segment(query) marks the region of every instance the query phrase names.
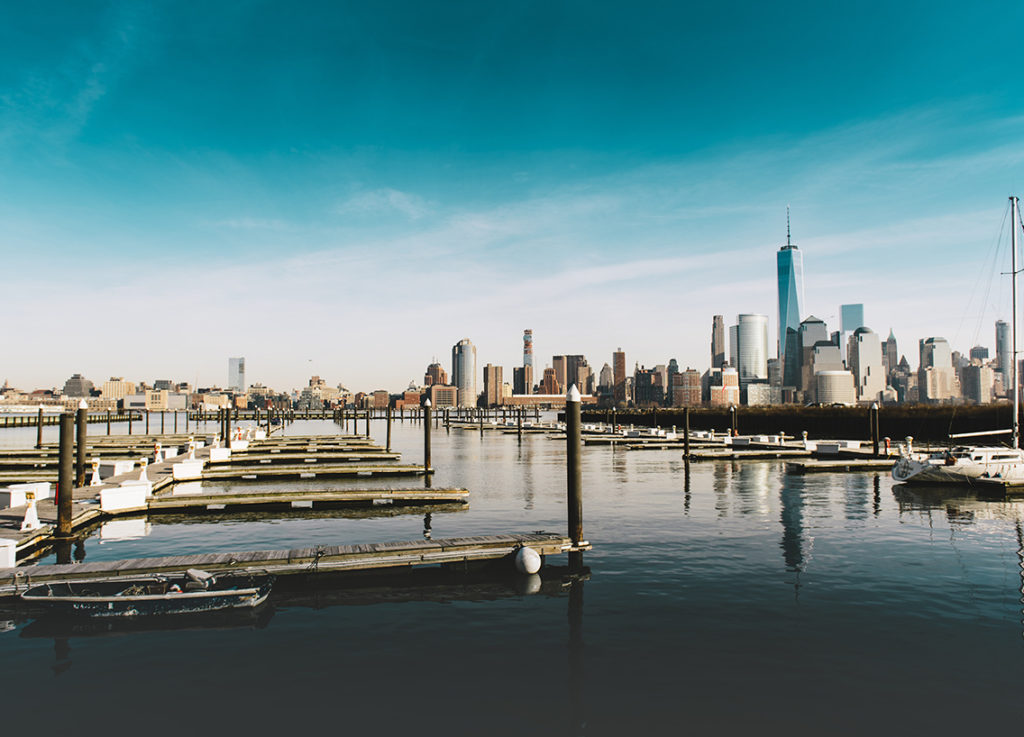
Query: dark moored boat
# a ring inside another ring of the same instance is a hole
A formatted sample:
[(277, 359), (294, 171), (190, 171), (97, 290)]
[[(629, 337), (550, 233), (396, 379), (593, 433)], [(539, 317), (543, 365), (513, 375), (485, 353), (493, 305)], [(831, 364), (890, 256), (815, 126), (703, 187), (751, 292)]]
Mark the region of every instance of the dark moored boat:
[(140, 576), (121, 580), (42, 584), (30, 588), (20, 595), (25, 602), (40, 605), (57, 612), (97, 617), (125, 617), (195, 613), (258, 607), (268, 598), (274, 577), (266, 572), (234, 572), (222, 575), (215, 575), (196, 569), (191, 569), (182, 574)]

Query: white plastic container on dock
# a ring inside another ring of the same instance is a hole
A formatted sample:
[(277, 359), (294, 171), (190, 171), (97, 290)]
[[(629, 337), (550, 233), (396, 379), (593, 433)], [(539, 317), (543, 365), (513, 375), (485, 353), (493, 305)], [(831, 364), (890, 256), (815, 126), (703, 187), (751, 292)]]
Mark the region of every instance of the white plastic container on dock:
[(27, 504), (27, 493), (32, 492), (36, 501), (49, 498), (51, 497), (50, 484), (47, 482), (35, 482), (33, 483), (14, 484), (0, 490), (0, 508), (19, 507)]

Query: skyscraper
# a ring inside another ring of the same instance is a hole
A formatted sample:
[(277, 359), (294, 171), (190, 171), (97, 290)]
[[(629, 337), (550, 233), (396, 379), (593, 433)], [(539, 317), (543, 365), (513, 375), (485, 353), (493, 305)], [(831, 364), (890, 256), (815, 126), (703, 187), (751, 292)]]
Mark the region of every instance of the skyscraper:
[(485, 365), (483, 372), (484, 383), (485, 405), (489, 407), (499, 405), (503, 403), (503, 370), (501, 366), (493, 366), (489, 363)]
[(245, 391), (245, 361), (244, 357), (228, 358), (229, 363), (228, 372), (228, 389), (237, 392), (241, 393)]
[(459, 390), (458, 402), (459, 406), (474, 407), (477, 403), (476, 376), (475, 372), (476, 362), (476, 348), (467, 337), (458, 342), (452, 349), (452, 382)]
[(741, 391), (752, 381), (767, 380), (768, 338), (768, 319), (766, 315), (750, 314), (739, 314), (735, 330), (737, 346), (735, 350)]
[(787, 386), (796, 386), (798, 365), (796, 336), (801, 320), (800, 315), (804, 299), (802, 253), (791, 242), (789, 220), (789, 209), (787, 206), (787, 244), (779, 249), (777, 256), (778, 296), (779, 321), (778, 354), (783, 370), (783, 383)]
[(953, 368), (951, 351), (948, 343), (943, 337), (931, 337), (919, 341), (920, 357), (918, 385), (921, 401), (937, 402), (953, 398), (958, 392), (958, 388), (955, 383), (955, 374)]
[(712, 368), (720, 368), (725, 364), (726, 358), (725, 333), (724, 317), (721, 315), (714, 315), (713, 320), (712, 335), (711, 340)]
[(613, 352), (613, 377), (614, 381), (613, 396), (615, 402), (622, 402), (626, 401), (626, 389), (625, 385), (626, 379), (626, 356), (621, 347), (615, 352)]
[(885, 369), (886, 379), (887, 383), (890, 374), (896, 369), (899, 360), (897, 342), (893, 331), (891, 327), (889, 336), (883, 343), (883, 364)]
[(567, 387), (566, 381), (567, 375), (567, 370), (568, 360), (566, 355), (558, 355), (553, 356), (552, 367), (555, 373), (555, 377), (560, 387)]
[(998, 320), (995, 324), (996, 332), (996, 356), (997, 368), (1002, 374), (1004, 387), (1008, 387), (1008, 394), (1012, 389), (1011, 383), (1012, 363), (1012, 354), (1010, 328), (1009, 324), (1002, 320)]
[(886, 384), (881, 345), (877, 334), (867, 327), (861, 327), (856, 330), (850, 339), (849, 348), (850, 362), (849, 367), (854, 377), (857, 397), (861, 401), (877, 401), (881, 392), (885, 389)]
[(532, 329), (525, 329), (523, 337), (523, 365), (526, 366), (533, 367), (533, 342)]

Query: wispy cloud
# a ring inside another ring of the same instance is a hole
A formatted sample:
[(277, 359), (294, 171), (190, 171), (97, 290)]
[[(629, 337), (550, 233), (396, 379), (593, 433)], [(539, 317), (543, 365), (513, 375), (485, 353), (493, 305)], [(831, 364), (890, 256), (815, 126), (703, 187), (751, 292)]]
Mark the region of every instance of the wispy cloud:
[(359, 192), (340, 202), (335, 208), (335, 212), (340, 215), (371, 216), (386, 216), (390, 214), (398, 213), (412, 220), (418, 220), (431, 213), (431, 208), (425, 200), (417, 195), (390, 188), (379, 188), (371, 190)]

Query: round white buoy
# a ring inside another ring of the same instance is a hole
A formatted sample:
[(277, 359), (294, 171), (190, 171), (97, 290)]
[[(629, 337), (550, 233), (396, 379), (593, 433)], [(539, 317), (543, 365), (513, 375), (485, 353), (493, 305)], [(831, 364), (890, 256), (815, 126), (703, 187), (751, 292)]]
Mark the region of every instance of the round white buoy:
[(539, 554), (531, 548), (524, 546), (518, 550), (515, 556), (515, 565), (518, 572), (526, 574), (535, 574), (541, 569), (541, 558)]

